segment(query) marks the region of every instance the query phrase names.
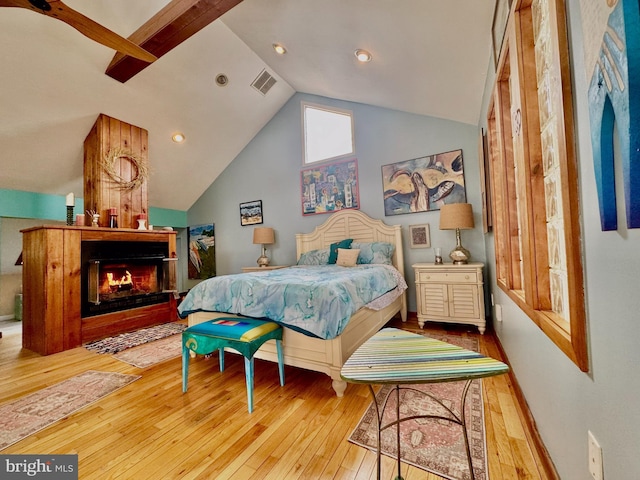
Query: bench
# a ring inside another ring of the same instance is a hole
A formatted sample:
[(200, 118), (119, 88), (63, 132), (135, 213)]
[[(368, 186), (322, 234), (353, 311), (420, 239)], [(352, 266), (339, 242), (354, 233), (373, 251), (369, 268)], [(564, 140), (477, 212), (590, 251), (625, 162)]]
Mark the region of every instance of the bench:
[(282, 338), (283, 330), (281, 326), (273, 322), (247, 318), (221, 317), (191, 326), (182, 332), (182, 387), (183, 393), (187, 391), (189, 362), (191, 353), (207, 355), (219, 350), (219, 357), (220, 371), (224, 372), (224, 351), (225, 347), (235, 350), (245, 357), (245, 372), (249, 413), (253, 412), (254, 354), (265, 342), (272, 339), (276, 340), (280, 385), (284, 386), (284, 363), (282, 345)]

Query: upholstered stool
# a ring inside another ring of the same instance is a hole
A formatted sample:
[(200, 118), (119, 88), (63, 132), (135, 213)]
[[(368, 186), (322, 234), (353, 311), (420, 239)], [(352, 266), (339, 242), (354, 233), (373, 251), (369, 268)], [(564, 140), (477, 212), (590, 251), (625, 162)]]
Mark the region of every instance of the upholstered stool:
[(189, 361), (190, 352), (197, 354), (209, 354), (218, 349), (219, 353), (220, 372), (224, 371), (224, 348), (229, 347), (241, 353), (245, 358), (245, 375), (246, 379), (249, 413), (253, 412), (253, 400), (254, 354), (265, 342), (271, 339), (276, 339), (280, 382), (280, 386), (284, 386), (284, 365), (282, 347), (282, 327), (273, 322), (246, 318), (219, 318), (194, 325), (182, 332), (182, 376), (183, 392), (187, 391)]

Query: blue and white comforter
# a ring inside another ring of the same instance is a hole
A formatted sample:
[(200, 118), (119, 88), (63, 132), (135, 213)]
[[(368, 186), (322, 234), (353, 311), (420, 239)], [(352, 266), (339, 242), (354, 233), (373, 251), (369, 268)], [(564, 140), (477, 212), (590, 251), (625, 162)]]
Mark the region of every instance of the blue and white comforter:
[(311, 266), (298, 266), (261, 272), (246, 273), (216, 277), (204, 281), (192, 288), (179, 306), (178, 311), (181, 318), (198, 311), (209, 311), (232, 313), (257, 318), (266, 318), (298, 331), (324, 339), (332, 339), (341, 334), (354, 312), (376, 299), (395, 290), (399, 294), (407, 288), (405, 281), (393, 266), (368, 264), (349, 267), (333, 265)]

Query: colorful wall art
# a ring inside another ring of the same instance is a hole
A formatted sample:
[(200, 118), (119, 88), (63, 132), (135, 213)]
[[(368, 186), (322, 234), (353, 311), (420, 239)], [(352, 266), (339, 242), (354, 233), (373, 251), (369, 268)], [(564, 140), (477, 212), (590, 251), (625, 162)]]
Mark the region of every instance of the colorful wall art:
[(262, 200), (257, 200), (255, 201), (240, 203), (240, 221), (242, 226), (261, 224), (263, 223), (263, 219)]
[(310, 168), (301, 171), (301, 187), (302, 209), (303, 215), (326, 213), (344, 209), (359, 209), (360, 203), (358, 189), (358, 171), (356, 158), (351, 160), (343, 161)]
[(450, 203), (466, 203), (466, 195), (464, 177), (462, 149), (446, 152), (382, 166), (382, 174), (385, 212), (385, 216), (439, 210), (442, 205)]
[(638, 2), (629, 0), (613, 0), (605, 1), (580, 0), (585, 42), (585, 65), (590, 84), (588, 93), (594, 166), (602, 230), (617, 230), (616, 190), (614, 168), (616, 158), (614, 128), (618, 130), (619, 155), (621, 157), (627, 228), (640, 228), (640, 74), (640, 11)]
[(215, 247), (215, 236), (214, 223), (210, 224), (192, 226), (188, 227), (189, 260), (188, 263), (188, 279), (206, 279), (216, 276)]

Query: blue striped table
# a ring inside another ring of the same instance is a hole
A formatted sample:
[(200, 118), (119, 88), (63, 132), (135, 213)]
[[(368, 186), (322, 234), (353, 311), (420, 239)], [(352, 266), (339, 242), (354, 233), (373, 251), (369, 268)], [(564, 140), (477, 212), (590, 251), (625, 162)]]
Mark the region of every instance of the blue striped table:
[[(447, 410), (451, 417), (429, 415), (401, 418), (399, 404), (401, 385), (447, 382), (467, 380), (462, 396), (461, 413), (465, 410), (466, 396), (471, 380), (506, 373), (510, 368), (504, 363), (470, 350), (421, 335), (393, 328), (386, 328), (381, 330), (357, 349), (342, 367), (341, 376), (346, 382), (367, 384), (374, 399), (378, 423), (377, 478), (380, 479), (380, 436), (382, 431), (393, 426), (397, 428), (398, 472), (396, 479), (402, 479), (400, 461), (400, 423), (409, 419), (422, 418), (437, 418), (457, 423), (463, 430), (470, 474), (474, 479), (464, 414), (458, 415), (436, 398), (431, 397)], [(389, 394), (396, 393), (396, 420), (385, 425), (381, 424), (387, 399), (384, 399), (380, 412), (373, 388), (374, 384), (391, 384), (396, 386)]]

